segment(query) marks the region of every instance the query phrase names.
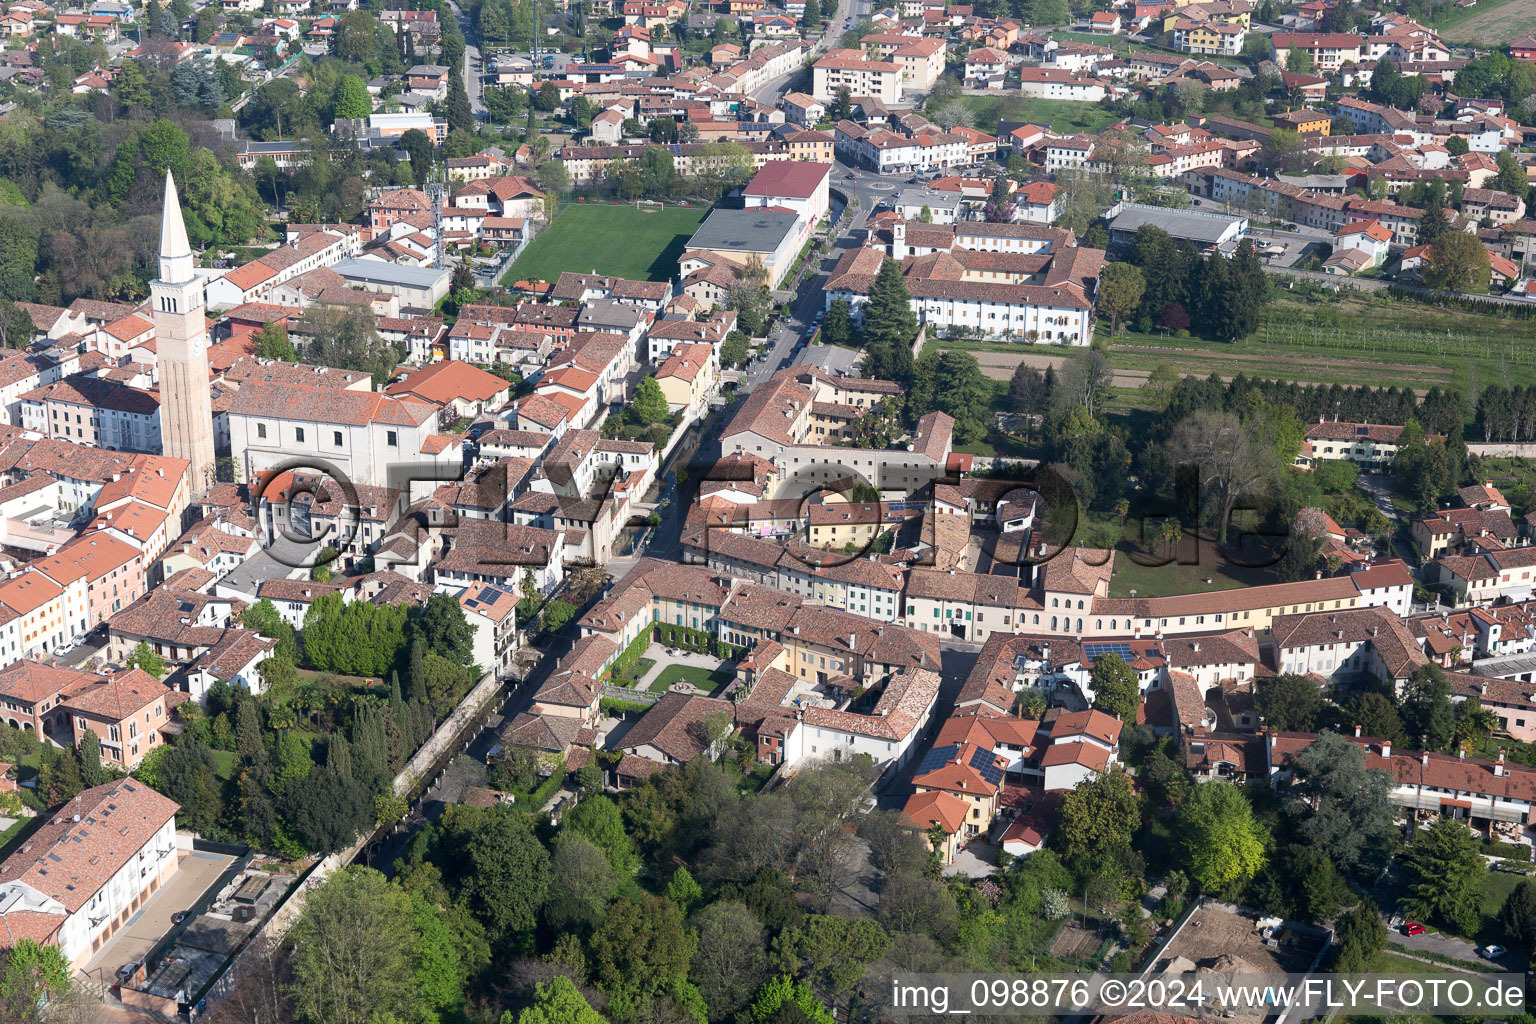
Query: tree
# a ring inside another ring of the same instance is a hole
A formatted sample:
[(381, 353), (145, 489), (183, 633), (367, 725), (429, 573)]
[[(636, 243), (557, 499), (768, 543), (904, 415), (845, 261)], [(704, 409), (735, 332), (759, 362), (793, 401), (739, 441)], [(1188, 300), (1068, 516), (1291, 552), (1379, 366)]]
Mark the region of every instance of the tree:
[(1104, 353), (1094, 346), (1073, 354), (1062, 366), (1057, 386), (1050, 390), (1057, 408), (1056, 413), (1066, 415), (1072, 408), (1081, 407), (1092, 417), (1096, 418), (1101, 400), (1105, 398), (1113, 382), (1113, 372)]
[(1312, 74), (1314, 70), (1313, 60), (1308, 52), (1299, 47), (1288, 50), (1286, 62), (1286, 71), (1301, 74)]
[(283, 322), (274, 321), (265, 325), (255, 336), (255, 353), (258, 358), (271, 359), (286, 362), (297, 362), (297, 354)]
[(166, 670), (165, 662), (146, 641), (140, 641), (135, 647), (126, 662), (127, 667), (137, 668), (158, 679), (162, 678)]
[(1119, 718), (1122, 722), (1133, 723), (1141, 701), (1140, 685), (1135, 673), (1119, 655), (1112, 653), (1100, 654), (1094, 660), (1090, 678), (1094, 696), (1094, 708)]
[(548, 113), (555, 111), (560, 107), (561, 101), (559, 89), (553, 82), (544, 82), (535, 93), (533, 99), (533, 107), (541, 112)]
[(71, 968), (57, 945), (42, 945), (30, 938), (18, 938), (6, 953), (0, 975), (0, 1019), (21, 1024), (47, 1020), (51, 1007), (63, 1001), (70, 991)]
[(341, 77), (334, 96), (333, 114), (336, 119), (360, 119), (369, 117), (372, 112), (372, 102), (363, 79), (356, 75), (347, 74)]
[[(863, 976), (868, 965), (884, 956), (891, 946), (891, 936), (875, 922), (864, 918), (846, 918), (829, 915), (808, 915), (801, 924), (784, 930), (774, 944), (776, 964), (792, 976), (808, 981), (817, 990), (837, 997), (851, 990)], [(909, 839), (914, 838), (912, 831), (898, 824), (897, 828)]]
[(852, 320), (850, 303), (845, 299), (837, 299), (828, 307), (827, 314), (822, 326), (820, 340), (825, 344), (840, 346), (847, 346), (852, 344), (854, 336), (854, 325)]
[(676, 989), (686, 980), (698, 941), (697, 935), (685, 927), (680, 910), (666, 898), (645, 894), (637, 901), (617, 900), (596, 927), (590, 941), (590, 960), (598, 984), (616, 1006), (639, 1008)]
[(1179, 809), (1177, 821), (1189, 874), (1205, 891), (1229, 897), (1240, 891), (1264, 865), (1269, 832), (1254, 816), (1251, 804), (1239, 788), (1225, 782), (1211, 782), (1197, 787)]
[(720, 360), (722, 366), (733, 368), (742, 366), (750, 359), (749, 339), (746, 334), (738, 330), (733, 330), (727, 334), (721, 345)]
[(762, 925), (749, 909), (739, 902), (723, 901), (708, 905), (692, 922), (698, 934), (698, 947), (691, 966), (690, 977), (709, 1008), (711, 1019), (724, 1019), (734, 1014), (743, 1007), (767, 978), (766, 943)]
[(433, 904), (421, 892), (412, 892), (410, 899), (415, 946), (413, 953), (413, 978), (416, 989), (425, 1008), (432, 1011), (444, 1011), (456, 1008), (462, 1002), (465, 965), (461, 947), (467, 952), (469, 944), (454, 919), (458, 909), (445, 913), (446, 908)]
[(78, 749), (78, 757), (81, 779), (86, 789), (100, 784), (107, 778), (102, 763), (102, 755), (100, 739), (94, 730), (87, 728), (81, 737)]
[(522, 1010), (517, 1018), (517, 1024), (607, 1024), (607, 1020), (594, 1010), (571, 979), (564, 976), (556, 976), (547, 983), (536, 983), (534, 1003)]
[(1261, 437), (1256, 423), (1243, 424), (1233, 413), (1201, 409), (1180, 422), (1170, 438), (1168, 450), (1178, 462), (1197, 464), (1202, 471), (1202, 483), (1208, 485), (1212, 493), (1217, 515), (1217, 541), (1225, 544), (1232, 512), (1240, 498), (1259, 485), (1273, 479), (1278, 470), (1275, 448)]
[(1536, 879), (1524, 878), (1506, 898), (1498, 913), (1498, 919), (1506, 934), (1516, 945), (1529, 946), (1536, 938)]
[(703, 890), (686, 867), (680, 865), (674, 872), (667, 886), (666, 897), (678, 905), (684, 913), (688, 913), (692, 907), (703, 899)]
[(852, 114), (852, 96), (850, 87), (844, 85), (837, 88), (834, 97), (834, 101), (829, 112), (830, 117), (835, 121), (847, 120)]
[(1275, 730), (1313, 732), (1323, 705), (1323, 697), (1318, 685), (1310, 679), (1296, 673), (1283, 673), (1261, 686), (1257, 695), (1257, 708), (1269, 727)]
[(7, 299), (0, 299), (0, 347), (9, 348), (21, 348), (30, 344), (36, 336), (36, 328), (29, 314)]
[[(801, 19), (801, 25), (808, 30), (819, 28), (822, 23), (822, 14), (818, 0), (807, 0)], [(834, 3), (834, 12), (836, 8)]]
[[(303, 785), (290, 787), (284, 798), (283, 813), (299, 837), (310, 850), (327, 854), (350, 846), (361, 831), (374, 823), (373, 794), (363, 782), (329, 762), (324, 769), (312, 772)], [(346, 748), (338, 733), (332, 736), (330, 753), (334, 754)]]
[(905, 285), (900, 262), (887, 257), (883, 262), (869, 291), (869, 298), (864, 307), (863, 320), (866, 355), (865, 372), (870, 376), (905, 383), (910, 380), (913, 363), (911, 349), (918, 327), (917, 318), (910, 305), (910, 295)]
[(450, 76), (450, 85), (445, 116), (451, 131), (473, 132), (476, 126), (472, 107), (465, 88), (463, 76), (456, 72)]
[(1410, 739), (1424, 750), (1446, 750), (1454, 739), (1455, 717), (1450, 698), (1450, 684), (1437, 664), (1429, 663), (1417, 668), (1404, 686), (1400, 702), (1400, 715), (1404, 730)]
[(414, 983), (413, 960), (417, 948), (412, 903), (404, 889), (390, 884), (381, 873), (361, 866), (344, 867), (307, 895), (302, 914), (292, 930), (295, 985), (293, 991), (297, 1006), (303, 1016), (330, 1024), (368, 1024), (377, 1014), (394, 1013), (411, 1020), (421, 1002)]
[(1465, 936), (1474, 936), (1478, 929), (1482, 882), (1487, 872), (1476, 836), (1463, 822), (1452, 819), (1441, 819), (1428, 827), (1419, 829), (1403, 860), (1409, 876), (1406, 904), (1411, 913), (1428, 920), (1435, 920)]
[(417, 610), (412, 612), (409, 621), (411, 638), (421, 640), (425, 645), (425, 649), (442, 657), (457, 665), (469, 666), (473, 660), (474, 629), (465, 618), (462, 606), (457, 600), (447, 594), (435, 593)]
[(1528, 174), (1510, 149), (1501, 149), (1496, 159), (1498, 171), (1491, 187), (1523, 199), (1529, 191)]
[(599, 794), (582, 801), (565, 816), (562, 826), (586, 837), (605, 853), (618, 876), (624, 878), (632, 876), (638, 865), (630, 838), (625, 829), (618, 805), (609, 797)]
[(1062, 796), (1053, 840), (1064, 862), (1080, 877), (1085, 878), (1103, 865), (1119, 862), (1129, 853), (1132, 836), (1140, 820), (1140, 807), (1129, 776), (1122, 771), (1112, 770), (1084, 780)]
[(1462, 292), (1485, 291), (1490, 279), (1490, 261), (1488, 251), (1476, 235), (1457, 230), (1447, 230), (1438, 235), (1430, 244), (1420, 271), (1424, 283), (1431, 288)]
[(1361, 973), (1370, 970), (1377, 956), (1386, 946), (1388, 934), (1379, 910), (1369, 900), (1339, 917), (1336, 928), (1337, 954), (1333, 969), (1340, 973)]
[(1378, 693), (1367, 692), (1356, 694), (1349, 699), (1344, 708), (1345, 723), (1358, 728), (1363, 736), (1387, 740), (1391, 742), (1399, 740), (1402, 736), (1402, 725), (1397, 709), (1388, 698)]
[(1395, 814), (1389, 796), (1393, 784), (1385, 773), (1366, 768), (1362, 747), (1333, 732), (1325, 732), (1292, 759), (1297, 781), (1294, 790), (1300, 799), (1288, 809), (1296, 824), (1296, 834), (1326, 855), (1342, 872), (1358, 871), (1367, 878), (1386, 866), (1396, 841)]
[(320, 303), (306, 308), (304, 317), (305, 333), (311, 339), (305, 347), (304, 355), (310, 363), (371, 373), (376, 388), (383, 388), (404, 354), (378, 335), (375, 318), (368, 306), (337, 306)]
[(641, 425), (653, 425), (670, 421), (671, 416), (666, 399), (653, 375), (647, 375), (636, 387), (635, 393), (630, 405), (630, 411)]
[(471, 813), (464, 807), (453, 807), (444, 818), (444, 829), (455, 871), (458, 891), (468, 902), (469, 907), (494, 935), (529, 930), (545, 898), (549, 857), (533, 832), (526, 817), (505, 804), (477, 813)]
[(751, 1005), (744, 1010), (740, 1018), (742, 1024), (835, 1024), (835, 1018), (817, 998), (810, 986), (794, 982), (789, 976), (781, 976), (768, 982), (760, 989)]
[(550, 868), (550, 883), (543, 911), (546, 919), (555, 929), (589, 928), (601, 918), (604, 909), (617, 891), (618, 878), (604, 853), (579, 833), (563, 831), (557, 838)]
[(1140, 303), (1145, 290), (1146, 283), (1140, 270), (1132, 264), (1115, 262), (1105, 265), (1100, 280), (1098, 299), (1099, 309), (1109, 316), (1111, 321), (1111, 334), (1117, 334), (1121, 319), (1134, 311)]

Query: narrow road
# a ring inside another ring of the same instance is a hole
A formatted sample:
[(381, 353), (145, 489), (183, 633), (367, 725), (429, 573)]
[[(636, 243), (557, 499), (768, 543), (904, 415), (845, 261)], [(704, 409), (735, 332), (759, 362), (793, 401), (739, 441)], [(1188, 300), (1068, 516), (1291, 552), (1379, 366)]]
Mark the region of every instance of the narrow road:
[[(812, 45), (809, 56), (814, 58), (827, 51), (853, 23), (870, 12), (870, 0), (839, 0), (835, 11), (825, 17), (823, 35)], [(769, 106), (776, 106), (779, 98), (788, 84), (803, 69), (796, 69), (774, 79), (754, 92), (752, 98)]]
[(478, 38), (472, 21), (455, 0), (448, 0), (448, 5), (453, 13), (465, 42), (463, 69), (466, 90), (473, 112), (477, 119), (483, 118), (486, 111), (483, 99), (483, 77), (485, 70), (482, 55), (475, 40)]

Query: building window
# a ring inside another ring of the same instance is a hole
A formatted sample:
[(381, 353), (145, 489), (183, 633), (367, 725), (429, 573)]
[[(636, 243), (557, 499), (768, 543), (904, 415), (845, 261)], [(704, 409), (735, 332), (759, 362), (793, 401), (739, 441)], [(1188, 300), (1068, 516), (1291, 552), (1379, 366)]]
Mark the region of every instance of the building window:
[(267, 433), (265, 424), (258, 423), (256, 426), (256, 434), (259, 439), (267, 439)]
[(301, 427), (297, 427), (295, 430), (295, 440), (300, 443), (305, 442), (305, 430)]
[(342, 444), (342, 433), (339, 431), (333, 431), (333, 445), (340, 447)]
[(398, 436), (396, 431), (391, 430), (386, 432), (386, 442), (389, 447), (398, 447)]

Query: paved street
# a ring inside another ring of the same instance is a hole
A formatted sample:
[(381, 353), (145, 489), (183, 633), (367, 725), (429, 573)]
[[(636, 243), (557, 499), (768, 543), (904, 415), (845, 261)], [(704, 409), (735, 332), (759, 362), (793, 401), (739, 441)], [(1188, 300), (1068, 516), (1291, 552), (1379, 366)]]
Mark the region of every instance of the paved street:
[[(810, 56), (815, 57), (828, 50), (853, 23), (871, 13), (871, 0), (839, 0), (836, 11), (826, 16), (824, 33), (812, 46)], [(754, 93), (752, 98), (770, 106), (776, 106), (779, 96), (794, 77), (802, 73), (802, 69), (797, 69), (777, 78)]]
[(448, 5), (455, 17), (465, 42), (465, 51), (463, 65), (466, 92), (470, 101), (472, 110), (477, 118), (482, 117), (486, 110), (483, 100), (483, 82), (482, 77), (484, 73), (483, 57), (477, 45), (478, 37), (471, 19), (455, 0), (448, 0)]

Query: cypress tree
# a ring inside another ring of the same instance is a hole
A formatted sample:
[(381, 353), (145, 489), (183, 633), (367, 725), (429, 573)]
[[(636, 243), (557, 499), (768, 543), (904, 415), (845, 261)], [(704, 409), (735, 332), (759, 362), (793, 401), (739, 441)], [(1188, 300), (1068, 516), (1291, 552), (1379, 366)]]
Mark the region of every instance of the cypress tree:
[(905, 285), (900, 262), (888, 257), (883, 263), (870, 289), (869, 298), (864, 310), (864, 331), (871, 376), (889, 379), (904, 383), (911, 380), (913, 366), (911, 344), (918, 331), (917, 317), (910, 307), (910, 295)]
[(352, 778), (352, 769), (350, 749), (344, 734), (338, 730), (330, 736), (327, 751), (327, 768), (337, 775), (343, 778)]

